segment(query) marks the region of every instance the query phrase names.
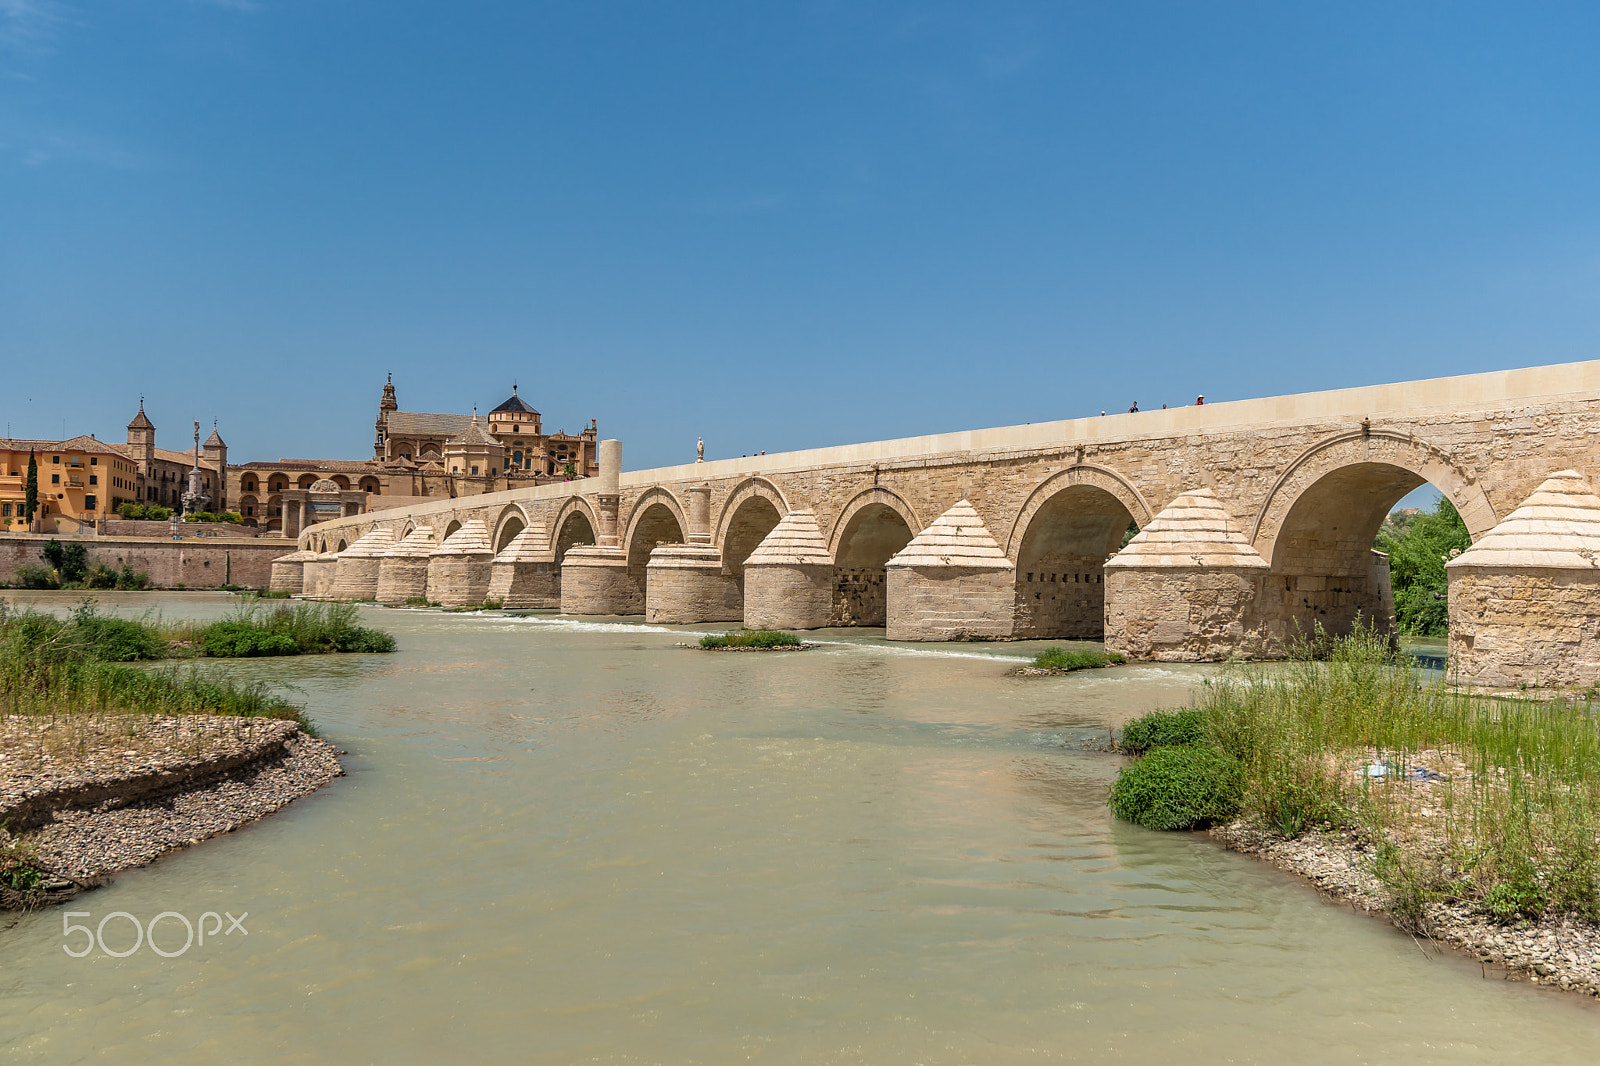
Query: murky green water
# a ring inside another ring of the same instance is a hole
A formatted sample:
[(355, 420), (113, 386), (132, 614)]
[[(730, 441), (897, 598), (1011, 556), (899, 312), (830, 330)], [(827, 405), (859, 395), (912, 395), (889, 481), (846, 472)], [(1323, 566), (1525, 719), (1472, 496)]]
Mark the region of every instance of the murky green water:
[[(907, 651), (857, 642), (790, 654), (709, 654), (673, 647), (682, 634), (648, 627), (396, 611), (368, 612), (402, 642), (398, 655), (256, 661), (234, 671), (293, 683), (327, 737), (347, 748), (350, 776), (269, 820), (127, 875), (76, 903), (94, 925), (108, 914), (247, 912), (247, 935), (218, 936), (169, 960), (143, 947), (124, 958), (67, 956), (60, 910), (24, 917), (0, 931), (0, 1057), (25, 1062), (1038, 1063), (1043, 1062), (1594, 1062), (1600, 1055), (1600, 1013), (1585, 1002), (1490, 978), (1455, 956), (1426, 957), (1409, 937), (1323, 901), (1296, 880), (1192, 836), (1152, 834), (1110, 821), (1101, 799), (1116, 762), (1073, 745), (1148, 707), (1175, 702), (1210, 668), (1134, 668), (1031, 681), (1002, 676), (1025, 646), (966, 646)], [(161, 597), (165, 614), (216, 615), (227, 609), (217, 597)], [(121, 918), (105, 927), (113, 951), (132, 945), (131, 927)], [(176, 951), (183, 930), (168, 918), (157, 944)]]

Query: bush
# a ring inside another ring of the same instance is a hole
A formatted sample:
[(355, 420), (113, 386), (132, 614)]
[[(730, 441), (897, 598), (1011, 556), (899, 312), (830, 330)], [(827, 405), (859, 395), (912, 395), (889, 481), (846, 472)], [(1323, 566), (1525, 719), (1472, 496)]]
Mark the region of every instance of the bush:
[(1159, 747), (1121, 771), (1110, 789), (1110, 807), (1116, 816), (1152, 830), (1188, 830), (1232, 820), (1240, 810), (1243, 788), (1243, 767), (1236, 759), (1207, 745), (1193, 744), (1173, 747)]
[(1130, 721), (1123, 728), (1119, 746), (1129, 752), (1142, 753), (1154, 748), (1202, 743), (1206, 741), (1205, 717), (1201, 711), (1193, 709), (1170, 711), (1157, 710)]
[(100, 661), (121, 662), (162, 659), (166, 654), (165, 644), (151, 627), (135, 621), (95, 615), (78, 620), (76, 624), (80, 637), (87, 643), (89, 656)]
[(1116, 653), (1078, 652), (1070, 652), (1058, 647), (1052, 647), (1035, 657), (1032, 664), (1035, 668), (1067, 672), (1083, 669), (1094, 669), (1123, 664), (1127, 661), (1124, 655)]
[(295, 639), (287, 634), (269, 631), (241, 621), (221, 621), (208, 626), (202, 631), (201, 642), (204, 653), (207, 657), (228, 658), (294, 655), (301, 653)]
[(145, 507), (143, 516), (145, 520), (156, 521), (166, 521), (170, 519), (172, 514), (171, 509), (163, 506), (155, 505)]
[(795, 635), (782, 632), (766, 630), (750, 631), (746, 630), (720, 634), (709, 634), (701, 638), (699, 646), (706, 649), (738, 648), (743, 647), (758, 648), (791, 647), (803, 645), (803, 641)]
[(41, 558), (55, 570), (59, 581), (63, 584), (79, 583), (83, 578), (87, 567), (87, 550), (84, 544), (76, 542), (61, 543), (51, 539), (41, 551)]
[(124, 501), (117, 509), (119, 516), (126, 520), (143, 520), (146, 516), (146, 508), (136, 503)]
[(14, 573), (14, 586), (19, 589), (36, 590), (49, 590), (58, 588), (59, 584), (51, 570), (44, 567), (30, 564), (18, 565)]

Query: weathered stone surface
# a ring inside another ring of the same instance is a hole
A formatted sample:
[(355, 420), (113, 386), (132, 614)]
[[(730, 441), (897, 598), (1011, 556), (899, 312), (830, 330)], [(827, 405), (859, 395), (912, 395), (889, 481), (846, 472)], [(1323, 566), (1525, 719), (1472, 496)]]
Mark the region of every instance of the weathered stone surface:
[(1202, 488), (1181, 495), (1152, 519), (1117, 555), (1105, 563), (1107, 649), (1135, 659), (1170, 661), (1201, 661), (1264, 655), (1269, 649), (1257, 606), (1261, 582), (1269, 566), (1243, 537), (1211, 489)]
[(1600, 498), (1578, 473), (1567, 469), (1551, 476), (1501, 523), (1446, 566), (1449, 588), (1451, 670), (1458, 679), (1483, 685), (1589, 685), (1600, 679)]
[(645, 594), (629, 571), (627, 554), (619, 548), (601, 547), (575, 547), (568, 550), (563, 558), (561, 570), (561, 610), (562, 614), (595, 616), (643, 614)]
[(306, 562), (317, 558), (317, 552), (305, 550), (299, 550), (273, 560), (271, 566), (270, 589), (274, 591), (284, 591), (299, 595), (303, 588), (303, 569)]
[(412, 600), (426, 598), (429, 563), (429, 557), (438, 545), (433, 527), (424, 525), (416, 528), (385, 552), (380, 561), (375, 597), (378, 602), (386, 604), (402, 604)]
[(744, 624), (750, 629), (813, 629), (828, 626), (834, 602), (833, 562), (813, 511), (793, 510), (783, 517), (745, 562)]
[(362, 601), (375, 600), (382, 556), (394, 545), (393, 533), (386, 527), (375, 527), (340, 554), (331, 595), (336, 599)]
[(934, 641), (1007, 638), (1012, 635), (1015, 593), (1014, 568), (969, 501), (962, 499), (920, 533), (888, 562), (888, 639)]
[(488, 599), (508, 609), (558, 609), (560, 604), (560, 573), (554, 551), (550, 549), (550, 534), (542, 522), (535, 522), (522, 530), (494, 557)]
[(324, 599), (331, 597), (336, 576), (338, 553), (330, 552), (317, 555), (303, 564), (303, 595), (309, 598)]
[(485, 523), (477, 518), (465, 523), (429, 555), (426, 597), (429, 601), (447, 607), (480, 605), (487, 599), (493, 556)]
[(721, 552), (707, 544), (660, 544), (651, 551), (646, 571), (645, 621), (659, 624), (689, 624), (714, 621), (738, 621), (743, 615), (739, 581), (725, 572)]

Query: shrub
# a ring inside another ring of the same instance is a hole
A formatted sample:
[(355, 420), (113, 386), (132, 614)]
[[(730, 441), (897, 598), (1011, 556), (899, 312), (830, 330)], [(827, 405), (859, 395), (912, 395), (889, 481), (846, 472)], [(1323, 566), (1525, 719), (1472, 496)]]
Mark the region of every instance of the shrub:
[(706, 649), (714, 649), (748, 647), (753, 648), (792, 647), (802, 645), (803, 641), (795, 635), (782, 632), (766, 630), (749, 631), (744, 630), (721, 634), (709, 634), (701, 638), (699, 646)]
[(1123, 728), (1119, 746), (1128, 752), (1141, 753), (1159, 747), (1203, 743), (1206, 739), (1205, 718), (1201, 711), (1194, 709), (1171, 711), (1156, 710), (1130, 721)]
[(1072, 652), (1053, 646), (1034, 658), (1032, 664), (1035, 668), (1062, 671), (1073, 671), (1083, 669), (1095, 669), (1127, 662), (1125, 656), (1116, 653)]
[(364, 627), (355, 627), (340, 634), (334, 641), (334, 649), (339, 652), (356, 653), (385, 653), (394, 651), (396, 646), (394, 638), (388, 633)]
[(149, 584), (148, 575), (144, 572), (135, 572), (130, 565), (125, 564), (117, 574), (115, 588), (119, 590), (141, 590), (147, 588)]
[(292, 636), (263, 629), (242, 621), (219, 621), (208, 626), (201, 632), (201, 645), (207, 657), (229, 658), (292, 655), (299, 654), (300, 649)]
[(1236, 759), (1209, 746), (1197, 744), (1153, 749), (1147, 755), (1120, 771), (1110, 790), (1110, 807), (1116, 816), (1152, 830), (1188, 830), (1228, 821), (1237, 815), (1241, 805), (1243, 786), (1243, 768)]
[(172, 514), (171, 509), (163, 506), (155, 505), (151, 505), (145, 508), (144, 519), (152, 521), (166, 521), (170, 519)]
[(117, 509), (120, 517), (126, 520), (143, 520), (146, 515), (146, 507), (135, 503), (124, 501)]
[(165, 644), (151, 627), (131, 620), (99, 616), (94, 616), (78, 621), (75, 626), (87, 646), (89, 656), (100, 661), (122, 662), (162, 659), (166, 654)]
[(18, 565), (14, 573), (14, 584), (17, 589), (40, 590), (57, 589), (59, 585), (52, 571), (44, 567), (31, 564)]
[(82, 580), (87, 567), (87, 548), (82, 543), (70, 542), (63, 544), (55, 540), (50, 540), (41, 551), (41, 558), (56, 571), (58, 579), (62, 584), (76, 583)]

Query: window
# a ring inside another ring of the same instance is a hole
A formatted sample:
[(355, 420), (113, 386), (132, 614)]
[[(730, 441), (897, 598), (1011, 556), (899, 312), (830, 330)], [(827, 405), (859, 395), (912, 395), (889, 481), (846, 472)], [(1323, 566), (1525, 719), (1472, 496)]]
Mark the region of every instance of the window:
[(94, 495), (86, 495), (85, 500), (85, 509), (88, 511), (92, 511), (97, 510), (97, 497)]
[(515, 425), (512, 427), (514, 433), (520, 433), (520, 426)]
[(52, 484), (60, 484), (60, 474), (52, 474)]
[(59, 466), (61, 457), (58, 455), (54, 455), (52, 458), (52, 462)]
[(477, 475), (479, 471), (478, 466), (474, 465), (471, 468), (471, 475)]
[(90, 457), (90, 465), (97, 465), (98, 462), (97, 457)]
[(12, 505), (9, 503), (0, 504), (0, 517), (10, 517), (12, 513)]
[(90, 485), (97, 485), (97, 475), (91, 474), (88, 479)]

